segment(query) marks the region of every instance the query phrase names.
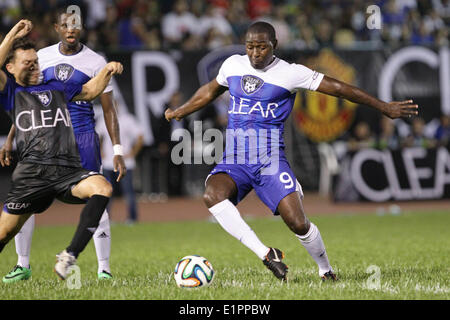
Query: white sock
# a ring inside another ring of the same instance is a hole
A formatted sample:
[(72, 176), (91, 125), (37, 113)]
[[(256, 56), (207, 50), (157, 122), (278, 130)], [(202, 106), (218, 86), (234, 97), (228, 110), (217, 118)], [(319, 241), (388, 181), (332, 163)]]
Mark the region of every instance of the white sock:
[(227, 199), (208, 209), (221, 226), (226, 231), (241, 242), (251, 250), (262, 260), (267, 254), (270, 249), (261, 242), (253, 231), (242, 218), (236, 206)]
[(33, 233), (35, 224), (35, 216), (31, 215), (22, 227), (15, 237), (16, 252), (18, 256), (18, 260), (17, 265), (28, 268), (30, 267), (30, 254), (32, 238)]
[(110, 272), (110, 267), (109, 263), (111, 246), (111, 235), (109, 217), (108, 212), (105, 210), (102, 216), (97, 229), (93, 236), (96, 253), (98, 261), (98, 273), (105, 271)]
[(326, 251), (320, 232), (317, 227), (312, 223), (310, 223), (310, 228), (308, 232), (304, 235), (295, 235), (298, 239), (318, 265), (319, 269), (319, 276), (321, 276), (332, 269), (328, 259)]

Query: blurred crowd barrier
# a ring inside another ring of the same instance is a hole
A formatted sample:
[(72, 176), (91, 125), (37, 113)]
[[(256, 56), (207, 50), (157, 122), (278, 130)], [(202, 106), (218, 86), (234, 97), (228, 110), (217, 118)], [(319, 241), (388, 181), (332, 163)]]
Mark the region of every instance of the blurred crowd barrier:
[(45, 0), (0, 0), (0, 38), (21, 18), (31, 19), (35, 26), (31, 35), (40, 48), (58, 42), (53, 26), (55, 12), (70, 5), (78, 6), (82, 15), (84, 32), (82, 41), (94, 50), (110, 51), (115, 50), (162, 50), (179, 49), (185, 51), (201, 49), (211, 50), (231, 44), (242, 44), (246, 29), (251, 23), (257, 20), (267, 21), (275, 27), (280, 49), (316, 49), (326, 46), (345, 48), (372, 48), (387, 45), (391, 47), (410, 45), (449, 45), (450, 4), (449, 0), (243, 0)]

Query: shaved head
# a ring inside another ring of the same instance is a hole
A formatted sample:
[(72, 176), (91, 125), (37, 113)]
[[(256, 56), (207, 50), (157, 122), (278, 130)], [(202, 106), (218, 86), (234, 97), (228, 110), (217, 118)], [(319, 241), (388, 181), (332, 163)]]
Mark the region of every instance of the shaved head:
[(267, 34), (269, 40), (274, 46), (277, 41), (276, 38), (276, 35), (274, 27), (270, 24), (265, 22), (259, 21), (254, 23), (248, 28), (247, 33), (263, 33)]
[(253, 68), (258, 69), (263, 69), (269, 65), (274, 59), (274, 50), (277, 46), (277, 42), (273, 26), (268, 23), (264, 22), (255, 22), (247, 29), (245, 44), (246, 42), (246, 52), (251, 64)]

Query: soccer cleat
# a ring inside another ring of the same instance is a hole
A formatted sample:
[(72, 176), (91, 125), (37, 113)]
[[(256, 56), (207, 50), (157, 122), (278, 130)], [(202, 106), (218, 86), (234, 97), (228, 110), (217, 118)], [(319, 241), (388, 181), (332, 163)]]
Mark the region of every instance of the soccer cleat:
[(57, 258), (56, 263), (54, 269), (55, 272), (61, 280), (65, 280), (67, 278), (70, 267), (76, 264), (76, 258), (65, 250), (64, 250), (56, 256)]
[(331, 270), (325, 273), (325, 274), (321, 276), (322, 281), (326, 281), (329, 280), (333, 281), (337, 281), (338, 279), (335, 273)]
[(278, 249), (274, 248), (270, 248), (268, 253), (264, 258), (263, 263), (267, 268), (273, 272), (273, 273), (278, 279), (286, 281), (287, 280), (286, 275), (287, 277), (288, 267), (281, 261), (284, 257), (284, 253)]
[(111, 273), (104, 270), (102, 272), (98, 274), (98, 279), (101, 280), (108, 280), (113, 278), (112, 274)]
[(2, 279), (4, 283), (9, 283), (16, 282), (22, 280), (28, 280), (31, 276), (31, 268), (21, 267), (23, 266), (17, 265), (6, 275)]

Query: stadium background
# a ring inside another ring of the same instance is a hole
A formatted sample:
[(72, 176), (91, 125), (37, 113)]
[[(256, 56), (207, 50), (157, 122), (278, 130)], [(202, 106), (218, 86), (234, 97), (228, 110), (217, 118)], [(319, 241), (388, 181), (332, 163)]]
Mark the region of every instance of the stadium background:
[[(440, 208), (446, 211), (450, 197), (450, 158), (449, 154), (450, 76), (449, 30), (450, 2), (445, 0), (337, 1), (214, 0), (208, 1), (61, 1), (6, 0), (0, 2), (0, 40), (19, 18), (30, 18), (35, 25), (31, 36), (40, 48), (58, 42), (52, 27), (53, 13), (57, 8), (75, 4), (81, 8), (84, 19), (83, 43), (112, 60), (123, 62), (125, 73), (115, 79), (114, 91), (122, 109), (136, 116), (145, 131), (145, 146), (139, 155), (134, 184), (139, 196), (139, 213), (142, 221), (205, 218), (210, 216), (199, 197), (202, 193), (204, 180), (212, 166), (201, 164), (174, 165), (170, 160), (170, 149), (177, 141), (171, 141), (171, 132), (178, 127), (193, 131), (195, 120), (202, 120), (202, 129), (226, 127), (226, 97), (178, 124), (168, 124), (162, 115), (172, 99), (184, 102), (201, 85), (214, 77), (222, 61), (231, 54), (244, 53), (243, 38), (246, 29), (254, 20), (266, 20), (276, 27), (279, 44), (276, 54), (292, 62), (301, 63), (344, 81), (354, 84), (385, 100), (412, 99), (420, 105), (419, 118), (396, 121), (394, 136), (387, 141), (384, 137), (381, 115), (368, 108), (311, 92), (299, 92), (293, 112), (286, 125), (285, 136), (289, 159), (295, 173), (307, 193), (305, 204), (308, 214), (387, 211), (398, 212), (399, 205), (403, 210)], [(74, 212), (61, 215), (62, 206), (58, 203), (38, 218), (37, 222), (63, 224), (77, 222), (78, 206), (70, 206)], [(268, 210), (252, 194), (241, 204), (243, 213), (254, 215), (266, 214)], [(367, 22), (374, 12), (367, 13), (368, 6), (373, 4), (380, 8), (382, 29), (368, 29)], [(0, 197), (3, 201), (8, 190), (12, 168), (0, 168)], [(111, 212), (113, 221), (125, 221), (125, 203), (115, 200)], [(0, 113), (0, 140), (2, 144), (11, 123), (6, 113)], [(202, 150), (192, 149), (192, 156)]]

